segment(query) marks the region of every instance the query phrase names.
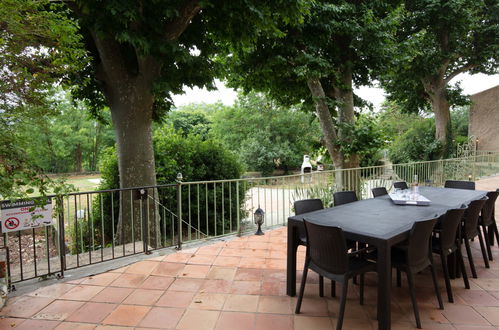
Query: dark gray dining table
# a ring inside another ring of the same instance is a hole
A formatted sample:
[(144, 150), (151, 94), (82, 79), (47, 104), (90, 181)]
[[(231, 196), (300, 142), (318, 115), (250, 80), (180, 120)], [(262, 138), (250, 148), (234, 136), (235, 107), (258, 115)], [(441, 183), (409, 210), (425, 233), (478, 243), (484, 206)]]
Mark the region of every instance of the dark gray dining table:
[(409, 232), (415, 222), (428, 219), (438, 218), (451, 209), (466, 206), (472, 201), (483, 198), (488, 192), (484, 191), (429, 187), (419, 187), (420, 193), (432, 202), (427, 206), (403, 205), (395, 205), (388, 195), (359, 201), (334, 207), (290, 217), (288, 218), (287, 275), (287, 295), (296, 296), (296, 260), (297, 249), (300, 244), (300, 236), (304, 236), (303, 218), (322, 225), (338, 226), (343, 229), (346, 238), (368, 244), (377, 248), (378, 296), (378, 329), (387, 329), (391, 328), (391, 247), (396, 244), (408, 238)]

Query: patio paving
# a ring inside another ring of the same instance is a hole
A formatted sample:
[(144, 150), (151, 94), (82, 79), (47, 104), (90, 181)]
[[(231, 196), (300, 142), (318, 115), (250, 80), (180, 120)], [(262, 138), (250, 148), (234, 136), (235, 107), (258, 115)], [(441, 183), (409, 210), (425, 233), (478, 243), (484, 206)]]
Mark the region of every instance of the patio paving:
[[(294, 315), (295, 298), (285, 295), (286, 243), (286, 227), (265, 231), (265, 236), (246, 236), (141, 261), (122, 268), (97, 275), (47, 286), (26, 294), (11, 298), (0, 313), (0, 329), (165, 329), (270, 330), (291, 329), (316, 330), (333, 328), (337, 320), (339, 298), (318, 297), (318, 276), (313, 272), (309, 275), (301, 314)], [(470, 279), (471, 290), (465, 290), (462, 279), (452, 280), (455, 303), (451, 304), (444, 299), (445, 309), (439, 311), (432, 287), (430, 274), (426, 271), (416, 276), (417, 297), (424, 329), (499, 329), (499, 250), (496, 244), (493, 248), (494, 260), (488, 270), (484, 266), (478, 242), (474, 241), (472, 246), (479, 279)], [(358, 285), (350, 285), (343, 329), (376, 329), (376, 274), (369, 274), (366, 278), (365, 306), (358, 304)], [(415, 324), (406, 281), (401, 288), (392, 287), (392, 329), (414, 329)], [(477, 189), (494, 189), (499, 186), (499, 177), (477, 182)], [(300, 246), (298, 254), (298, 281), (300, 281), (304, 258), (304, 248)], [(435, 258), (443, 297), (446, 297), (440, 262)], [(324, 292), (330, 292), (328, 280)]]

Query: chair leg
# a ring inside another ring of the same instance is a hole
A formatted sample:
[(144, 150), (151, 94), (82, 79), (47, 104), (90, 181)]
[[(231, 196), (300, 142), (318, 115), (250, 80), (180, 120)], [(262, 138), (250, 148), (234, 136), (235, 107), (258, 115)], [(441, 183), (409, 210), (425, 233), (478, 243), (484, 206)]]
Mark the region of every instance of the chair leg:
[(398, 269), (396, 269), (396, 275), (397, 287), (401, 287), (401, 271)]
[(331, 295), (332, 297), (336, 297), (336, 284), (334, 280), (331, 280)]
[(440, 256), (443, 270), (445, 282), (446, 289), (448, 297), (448, 301), (452, 303), (454, 302), (453, 299), (452, 288), (451, 286), (449, 272), (447, 260), (443, 253), (441, 253)]
[(471, 250), (469, 242), (470, 241), (466, 238), (464, 238), (464, 241), (467, 253), (469, 263), (473, 278), (477, 278), (477, 275), (475, 267)]
[(363, 273), (361, 274), (360, 275), (360, 293), (359, 291), (360, 299), (360, 305), (363, 305), (364, 303), (364, 292), (365, 274)]
[(499, 231), (496, 223), (493, 223), (492, 228), (493, 226), (493, 230), (495, 234), (496, 242), (498, 245), (499, 247)]
[(432, 262), (432, 264), (430, 264), (430, 268), (431, 270), (434, 287), (435, 293), (436, 294), (440, 309), (444, 309), (443, 301), (442, 300), (438, 285), (435, 267)]
[(486, 249), (487, 249), (488, 259), (493, 262), (493, 258), (491, 248), (491, 243), (489, 237), (489, 231), (487, 227), (488, 226), (482, 225), (482, 229), (484, 237)]
[(480, 228), (478, 226), (478, 234), (479, 242), (484, 262), (486, 268), (490, 268), (489, 261), (488, 263), (488, 258), (484, 242)]
[(296, 314), (299, 314), (300, 312), (305, 287), (308, 270), (310, 260), (306, 259), (303, 272), (302, 278), (299, 295), (298, 297), (296, 306), (295, 311)]
[(465, 286), (466, 289), (470, 289), (469, 281), (468, 278), (464, 263), (464, 261), (461, 250), (458, 248), (456, 252), (460, 266), (461, 272)]
[(421, 329), (422, 328), (420, 319), (419, 312), (415, 295), (415, 291), (413, 277), (412, 273), (408, 270), (406, 274), (407, 276), (408, 284), (412, 303), (417, 326), (417, 328)]
[(347, 298), (348, 286), (348, 279), (344, 279), (344, 281), (342, 284), (342, 294), (340, 300), (340, 309), (337, 323), (336, 330), (341, 330), (344, 316), (346, 302)]
[(320, 297), (324, 297), (324, 280), (323, 276), (320, 275), (319, 278), (319, 295)]

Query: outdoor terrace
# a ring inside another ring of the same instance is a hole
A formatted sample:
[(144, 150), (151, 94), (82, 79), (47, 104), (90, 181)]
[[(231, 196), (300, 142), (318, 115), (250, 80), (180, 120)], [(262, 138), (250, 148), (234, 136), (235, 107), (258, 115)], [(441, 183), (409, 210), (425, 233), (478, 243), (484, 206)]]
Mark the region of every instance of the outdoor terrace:
[[(247, 236), (215, 240), (210, 244), (140, 261), (130, 265), (96, 275), (67, 280), (20, 295), (11, 297), (1, 312), (0, 329), (140, 329), (144, 328), (201, 330), (206, 329), (273, 329), (330, 329), (335, 326), (340, 298), (318, 297), (318, 275), (309, 273), (301, 314), (294, 315), (296, 298), (285, 295), (286, 265), (286, 226), (266, 231), (264, 236)], [(496, 244), (493, 248), (494, 259), (488, 270), (484, 266), (477, 239), (472, 246), (479, 279), (470, 279), (471, 290), (465, 290), (461, 279), (452, 280), (455, 303), (447, 303), (440, 263), (436, 262), (445, 309), (438, 310), (428, 270), (416, 276), (417, 297), (424, 329), (499, 329), (499, 250)], [(343, 329), (376, 329), (376, 274), (368, 274), (366, 278), (366, 299), (364, 307), (358, 304), (358, 285), (350, 286)], [(393, 285), (392, 318), (392, 329), (413, 329), (415, 325), (407, 284), (404, 280), (401, 289)], [(477, 189), (490, 190), (499, 188), (499, 177), (477, 181)], [(305, 248), (299, 247), (298, 280), (300, 282)], [(330, 292), (329, 281), (326, 281), (326, 293)], [(496, 219), (499, 214), (496, 207)]]

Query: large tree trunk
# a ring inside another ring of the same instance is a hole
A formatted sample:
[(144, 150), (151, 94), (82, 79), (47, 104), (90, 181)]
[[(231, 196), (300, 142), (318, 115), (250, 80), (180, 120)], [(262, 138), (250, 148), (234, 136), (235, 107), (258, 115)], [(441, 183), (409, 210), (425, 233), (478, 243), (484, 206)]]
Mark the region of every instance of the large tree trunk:
[(449, 156), (452, 151), (452, 132), (450, 110), (450, 106), (447, 99), (445, 87), (442, 82), (439, 84), (435, 83), (426, 85), (430, 100), (435, 119), (435, 138), (442, 144), (442, 156)]
[[(117, 148), (121, 188), (152, 186), (156, 185), (155, 161), (152, 137), (152, 112), (153, 98), (151, 94), (131, 84), (127, 90), (120, 92), (121, 96), (112, 100), (111, 105), (112, 122), (116, 132)], [(123, 243), (147, 239), (149, 246), (159, 247), (160, 238), (158, 206), (152, 197), (157, 196), (157, 189), (146, 189), (148, 195), (141, 201), (137, 191), (124, 191), (120, 197), (120, 215), (117, 230), (119, 240)], [(146, 203), (145, 208), (142, 203)], [(146, 209), (146, 214), (142, 213)]]
[[(341, 86), (333, 88), (333, 93), (335, 100), (339, 102), (338, 111), (339, 122), (341, 123), (353, 125), (355, 124), (354, 99), (353, 94), (353, 86), (352, 73), (351, 69), (348, 67), (341, 72)], [(359, 167), (359, 158), (357, 154), (351, 154), (349, 155), (343, 155), (343, 168), (355, 168)], [(350, 132), (346, 131), (340, 126), (338, 129), (338, 138), (344, 143), (352, 143), (353, 141)]]

